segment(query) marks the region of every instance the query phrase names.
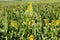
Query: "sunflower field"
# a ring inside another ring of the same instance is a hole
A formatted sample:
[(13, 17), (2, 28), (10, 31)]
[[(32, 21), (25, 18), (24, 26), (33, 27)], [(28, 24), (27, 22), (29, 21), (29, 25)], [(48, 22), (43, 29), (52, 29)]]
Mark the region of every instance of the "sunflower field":
[(6, 4), (2, 5), (0, 2), (0, 40), (60, 40), (60, 2), (49, 3), (45, 3), (35, 2), (37, 3), (33, 2), (29, 2), (27, 3), (20, 3), (16, 5), (4, 5)]

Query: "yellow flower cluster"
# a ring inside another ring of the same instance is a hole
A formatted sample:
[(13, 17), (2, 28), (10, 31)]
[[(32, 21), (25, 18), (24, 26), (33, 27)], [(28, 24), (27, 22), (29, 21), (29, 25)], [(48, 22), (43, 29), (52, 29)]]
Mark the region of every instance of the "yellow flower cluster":
[(35, 20), (30, 20), (32, 21), (24, 22), (22, 23), (26, 25), (28, 24), (29, 25), (33, 25), (35, 22)]
[(34, 25), (35, 21), (36, 20), (31, 20), (30, 22), (29, 20), (29, 25)]
[(34, 40), (34, 35), (30, 35), (30, 40)]
[(32, 12), (33, 10), (32, 4), (31, 2), (26, 11), (27, 12)]
[(25, 14), (27, 14), (31, 16), (33, 15), (32, 11), (33, 11), (32, 3), (30, 3), (30, 4), (25, 12)]
[(51, 26), (53, 26), (55, 22), (52, 22), (48, 24)]
[(16, 21), (11, 21), (10, 25), (13, 26), (11, 27), (17, 26), (18, 22)]
[(56, 20), (55, 22), (57, 26), (58, 25), (60, 24), (60, 20)]
[(33, 20), (32, 19), (31, 24), (34, 24), (35, 22), (35, 20)]
[(14, 26), (15, 25), (13, 20), (10, 24), (12, 26)]
[(58, 25), (60, 24), (60, 20), (57, 20), (48, 24), (52, 25), (51, 26), (55, 24)]

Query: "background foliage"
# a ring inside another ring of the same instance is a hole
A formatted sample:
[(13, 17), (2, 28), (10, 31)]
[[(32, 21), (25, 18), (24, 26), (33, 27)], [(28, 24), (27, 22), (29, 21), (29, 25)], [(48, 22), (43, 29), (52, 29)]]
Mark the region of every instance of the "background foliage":
[[(34, 35), (34, 40), (60, 40), (60, 24), (56, 25), (55, 21), (58, 20), (59, 20), (57, 23), (60, 22), (60, 6), (60, 2), (48, 3), (38, 3), (40, 2), (36, 3), (38, 2), (34, 3), (36, 2), (30, 2), (32, 3), (31, 6), (33, 11), (30, 11), (29, 13), (29, 10), (27, 13), (26, 10), (30, 9), (28, 8), (32, 9), (29, 7), (30, 3), (29, 2), (25, 3), (26, 2), (22, 3), (15, 3), (17, 4), (12, 3), (10, 4), (0, 3), (0, 40), (30, 40), (30, 35)], [(55, 24), (54, 25), (50, 25), (51, 22), (55, 22), (51, 24)], [(31, 12), (32, 15), (33, 16), (30, 16), (30, 12)]]

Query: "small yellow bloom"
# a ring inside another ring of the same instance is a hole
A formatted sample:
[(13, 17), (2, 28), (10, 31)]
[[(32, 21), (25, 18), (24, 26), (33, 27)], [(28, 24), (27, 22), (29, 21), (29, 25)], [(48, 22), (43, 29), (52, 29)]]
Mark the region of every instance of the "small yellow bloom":
[(52, 26), (56, 23), (54, 21), (48, 24), (50, 25), (51, 26)]
[(56, 20), (55, 22), (57, 26), (58, 25), (60, 24), (60, 20)]
[(30, 35), (30, 40), (34, 40), (34, 35)]
[(30, 16), (34, 15), (33, 14), (32, 10), (33, 11), (32, 3), (30, 3), (30, 4), (25, 12), (25, 14), (29, 15)]
[(31, 24), (34, 24), (35, 22), (35, 20), (33, 20), (32, 19)]
[(10, 25), (14, 27), (15, 23), (13, 20), (10, 24)]
[(33, 10), (32, 3), (30, 3), (30, 4), (25, 12), (25, 13), (30, 12), (30, 14)]
[(14, 21), (11, 21), (10, 25), (13, 27), (18, 25), (18, 22)]
[(30, 12), (33, 11), (32, 3), (30, 3), (30, 6), (29, 4), (28, 9)]
[(57, 24), (55, 25), (59, 25), (60, 24), (60, 20), (55, 20), (57, 21), (54, 21), (48, 24), (52, 25), (50, 26)]

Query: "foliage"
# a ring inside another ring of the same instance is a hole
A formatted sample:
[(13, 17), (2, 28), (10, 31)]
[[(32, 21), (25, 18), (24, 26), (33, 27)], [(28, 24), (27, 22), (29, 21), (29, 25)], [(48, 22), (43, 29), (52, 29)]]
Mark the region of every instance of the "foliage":
[(0, 40), (60, 40), (60, 3), (58, 2), (56, 3), (30, 3), (32, 4), (28, 3), (23, 3), (15, 5), (6, 5), (4, 6), (0, 4)]

